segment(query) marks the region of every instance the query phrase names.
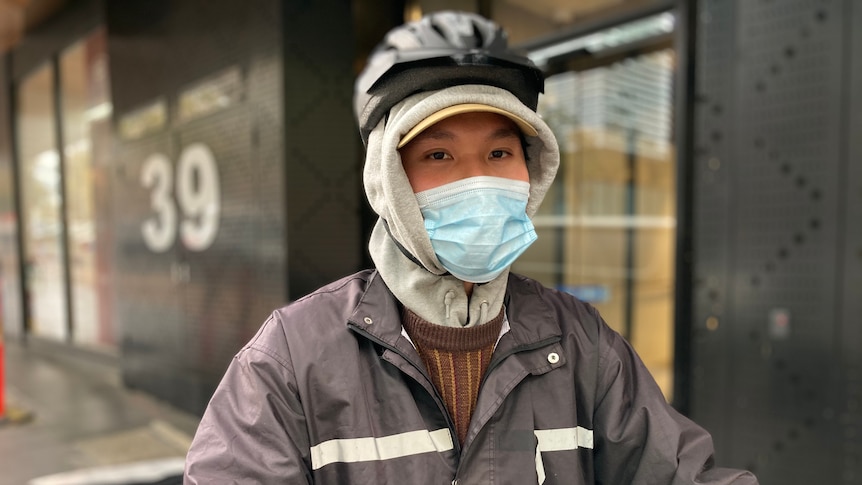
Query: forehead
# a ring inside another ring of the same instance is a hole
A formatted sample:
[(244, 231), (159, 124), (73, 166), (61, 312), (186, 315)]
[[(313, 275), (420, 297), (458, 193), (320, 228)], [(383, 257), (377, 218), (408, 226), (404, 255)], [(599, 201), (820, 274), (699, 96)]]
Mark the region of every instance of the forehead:
[(509, 136), (518, 137), (521, 131), (512, 120), (500, 114), (487, 112), (469, 112), (455, 115), (444, 119), (432, 125), (418, 135), (413, 141), (423, 138), (431, 138), (467, 135), (473, 134), (500, 137)]

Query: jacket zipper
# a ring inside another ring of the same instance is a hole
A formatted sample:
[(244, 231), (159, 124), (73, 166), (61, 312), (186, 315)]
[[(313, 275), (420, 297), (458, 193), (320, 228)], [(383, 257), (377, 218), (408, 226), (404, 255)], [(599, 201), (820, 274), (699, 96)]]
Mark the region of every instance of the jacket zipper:
[(454, 423), (448, 411), (443, 403), (442, 398), (424, 368), (416, 365), (413, 360), (404, 355), (400, 350), (369, 333), (354, 323), (349, 322), (349, 327), (354, 331), (365, 338), (395, 353), (401, 357), (417, 370), (427, 381), (433, 391), (432, 397), (445, 418), (448, 425), (454, 446), (460, 463), (461, 445), (458, 439), (455, 430)]

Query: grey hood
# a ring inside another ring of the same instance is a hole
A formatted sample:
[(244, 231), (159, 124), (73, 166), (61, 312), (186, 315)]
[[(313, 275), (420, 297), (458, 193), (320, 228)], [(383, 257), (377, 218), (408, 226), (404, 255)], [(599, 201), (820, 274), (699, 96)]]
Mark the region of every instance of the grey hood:
[(538, 136), (528, 137), (527, 164), (530, 177), (530, 195), (526, 211), (529, 217), (534, 215), (553, 180), (559, 164), (559, 149), (552, 131), (543, 120), (508, 91), (486, 85), (460, 85), (437, 91), (420, 93), (407, 98), (390, 110), (389, 116), (380, 122), (370, 134), (363, 174), (365, 191), (372, 208), (380, 217), (373, 230), (369, 244), (370, 254), (383, 280), (401, 303), (421, 317), (433, 323), (450, 326), (470, 326), (484, 323), (496, 316), (502, 307), (508, 273), (508, 269), (488, 283), (474, 285), (472, 297), (468, 298), (461, 281), (450, 275), (437, 258), (430, 242), (418, 204), (403, 168), (397, 145), (404, 134), (429, 115), (448, 106), (466, 103), (481, 103), (507, 110), (523, 118), (536, 128)]

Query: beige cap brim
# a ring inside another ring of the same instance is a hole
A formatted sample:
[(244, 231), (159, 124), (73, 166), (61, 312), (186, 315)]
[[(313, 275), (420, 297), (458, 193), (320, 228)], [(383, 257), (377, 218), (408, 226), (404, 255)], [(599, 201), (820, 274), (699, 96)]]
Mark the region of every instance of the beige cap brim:
[(499, 114), (512, 120), (526, 136), (537, 136), (538, 132), (532, 125), (522, 118), (508, 111), (492, 106), (476, 103), (468, 103), (451, 106), (438, 111), (430, 115), (420, 122), (405, 134), (396, 147), (401, 148), (422, 132), (434, 124), (447, 118), (460, 114), (474, 112), (487, 112)]

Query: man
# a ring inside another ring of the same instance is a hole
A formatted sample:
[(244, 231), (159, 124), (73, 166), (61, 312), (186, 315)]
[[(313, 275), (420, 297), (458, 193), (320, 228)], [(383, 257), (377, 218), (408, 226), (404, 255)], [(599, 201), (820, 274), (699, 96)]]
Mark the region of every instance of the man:
[(556, 173), (560, 155), (552, 132), (534, 111), (542, 83), (541, 73), (526, 59), (507, 51), (504, 33), (493, 23), (472, 14), (442, 12), (392, 30), (357, 81), (356, 112), (367, 150), (364, 179), (366, 193), (379, 218), (368, 245), (377, 269), (349, 276), (274, 312), (255, 337), (236, 356), (203, 417), (187, 458), (186, 483), (505, 484), (756, 484), (750, 473), (713, 467), (710, 435), (669, 407), (655, 383), (630, 346), (604, 323), (593, 307), (508, 271), (511, 264), (537, 237), (530, 221)]

